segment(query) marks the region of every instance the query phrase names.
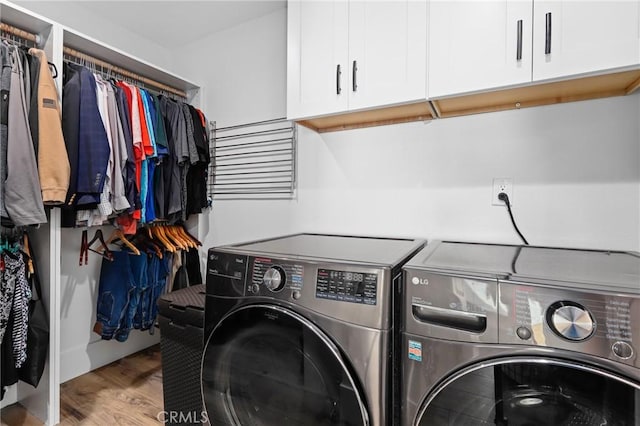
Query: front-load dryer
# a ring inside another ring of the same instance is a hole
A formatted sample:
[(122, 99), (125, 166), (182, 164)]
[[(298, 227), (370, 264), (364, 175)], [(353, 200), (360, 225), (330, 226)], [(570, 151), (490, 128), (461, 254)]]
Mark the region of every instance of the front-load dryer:
[(637, 253), (519, 246), (442, 242), (429, 245), (404, 266), (407, 284), (405, 318), (403, 334), (402, 425), (421, 426), (499, 425), (504, 426), (640, 426), (640, 259)]
[(202, 394), (211, 425), (273, 426), (288, 425), (302, 426), (325, 425), (392, 425), (394, 334), (393, 302), (402, 278), (401, 265), (424, 245), (422, 240), (307, 234), (296, 235), (210, 249), (208, 253), (205, 318), (205, 347), (202, 364)]

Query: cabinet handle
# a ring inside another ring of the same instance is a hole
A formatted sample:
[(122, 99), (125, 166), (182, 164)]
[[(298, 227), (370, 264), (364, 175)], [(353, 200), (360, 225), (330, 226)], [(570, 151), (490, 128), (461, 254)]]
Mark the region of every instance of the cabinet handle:
[(342, 65), (338, 64), (336, 70), (336, 91), (337, 95), (340, 95), (341, 93), (341, 66)]
[(523, 29), (523, 21), (518, 19), (517, 24), (517, 45), (516, 60), (518, 61), (522, 60), (522, 47), (523, 39), (522, 41)]
[(356, 92), (357, 90), (357, 61), (355, 60), (353, 61), (352, 78), (352, 88), (353, 92)]
[(546, 13), (546, 23), (545, 44), (545, 54), (550, 54), (551, 52), (551, 42), (552, 20), (552, 16), (551, 12), (547, 12), (549, 13)]

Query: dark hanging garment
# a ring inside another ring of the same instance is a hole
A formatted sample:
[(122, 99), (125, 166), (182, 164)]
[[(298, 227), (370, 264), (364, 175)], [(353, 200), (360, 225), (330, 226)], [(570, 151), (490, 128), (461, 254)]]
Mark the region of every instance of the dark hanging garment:
[(1, 392), (0, 399), (3, 399), (6, 390), (5, 388), (14, 384), (19, 380), (18, 371), (15, 366), (15, 359), (13, 353), (13, 342), (12, 338), (13, 332), (13, 313), (10, 314), (8, 328), (6, 329), (4, 337), (0, 346), (0, 376)]
[(106, 173), (110, 155), (110, 148), (105, 128), (97, 106), (96, 83), (95, 79), (90, 71), (84, 67), (80, 67), (80, 107), (79, 130), (77, 187), (78, 196), (75, 205), (79, 208), (95, 208), (100, 202), (100, 198), (106, 179)]
[(187, 213), (188, 215), (201, 213), (203, 209), (207, 207), (207, 178), (209, 162), (210, 158), (208, 142), (208, 137), (206, 133), (206, 129), (202, 124), (200, 116), (194, 107), (190, 105), (188, 107), (193, 130), (193, 136), (198, 155), (198, 161), (190, 166), (187, 176)]
[(5, 208), (4, 197), (5, 182), (7, 178), (7, 157), (8, 135), (8, 122), (9, 100), (11, 81), (12, 68), (9, 49), (5, 44), (0, 43), (0, 100), (1, 104), (0, 111), (0, 216), (3, 218), (9, 218)]
[(30, 106), (28, 118), (36, 159), (38, 158), (39, 136), (39, 124), (38, 101), (38, 92), (40, 69), (40, 59), (33, 55), (27, 53), (27, 59), (29, 62), (30, 76), (31, 94), (29, 102), (30, 102)]
[(171, 161), (163, 115), (162, 114), (160, 101), (157, 96), (150, 94), (148, 98), (150, 107), (153, 112), (155, 136), (157, 156), (157, 164), (155, 170), (153, 185), (154, 197), (155, 204), (154, 207), (156, 218), (161, 219), (167, 219), (167, 190), (166, 185), (167, 179), (167, 175), (170, 171), (170, 165)]
[(182, 148), (186, 143), (186, 131), (180, 120), (182, 113), (178, 103), (164, 96), (160, 98), (160, 109), (164, 119), (169, 151), (170, 162), (168, 168), (164, 170), (165, 188), (165, 192), (167, 196), (165, 198), (166, 212), (167, 218), (172, 217), (179, 216), (182, 208), (182, 170), (186, 163), (182, 155)]
[(75, 203), (77, 195), (78, 155), (79, 128), (80, 112), (80, 74), (77, 65), (64, 63), (63, 68), (63, 79), (62, 116), (62, 125), (64, 138), (70, 165), (70, 177), (69, 186), (65, 203), (62, 212), (62, 227), (75, 227), (76, 223), (76, 216)]
[(200, 260), (198, 251), (196, 248), (192, 248), (185, 254), (186, 260), (186, 267), (188, 276), (189, 286), (201, 284), (203, 283), (200, 266)]

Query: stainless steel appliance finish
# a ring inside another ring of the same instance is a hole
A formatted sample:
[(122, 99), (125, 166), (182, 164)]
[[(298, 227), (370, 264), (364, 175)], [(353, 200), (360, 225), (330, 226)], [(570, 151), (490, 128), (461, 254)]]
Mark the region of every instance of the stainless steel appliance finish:
[(404, 266), (406, 284), (402, 358), (402, 425), (408, 425), (602, 425), (640, 425), (640, 257), (636, 253), (563, 249), (539, 247), (437, 242), (430, 244)]
[(211, 423), (218, 425), (278, 425), (285, 424), (324, 425), (386, 425), (392, 423), (392, 356), (394, 349), (394, 320), (392, 313), (395, 289), (400, 287), (401, 266), (425, 244), (420, 240), (360, 237), (312, 234), (298, 234), (274, 239), (210, 249), (208, 254), (205, 323), (206, 344), (202, 367), (203, 396)]

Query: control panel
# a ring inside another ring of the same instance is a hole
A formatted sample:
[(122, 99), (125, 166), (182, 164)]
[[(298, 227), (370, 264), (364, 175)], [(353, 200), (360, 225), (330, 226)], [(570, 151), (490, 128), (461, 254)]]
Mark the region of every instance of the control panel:
[(554, 288), (512, 283), (500, 283), (500, 305), (504, 308), (500, 313), (500, 343), (526, 344), (559, 348), (605, 357), (640, 367), (637, 351), (640, 346), (640, 330), (632, 324), (640, 324), (640, 298), (565, 290)]
[(408, 332), (429, 337), (468, 342), (497, 343), (498, 336), (497, 305), (498, 288), (496, 279), (485, 279), (428, 272), (417, 269), (405, 269), (405, 328)]
[(206, 284), (207, 294), (211, 295), (231, 297), (238, 297), (245, 295), (245, 279), (249, 262), (248, 256), (216, 251), (211, 248), (208, 253)]
[(210, 249), (208, 254), (207, 273), (207, 296), (234, 299), (241, 299), (241, 303), (269, 303), (277, 301), (295, 304), (298, 307), (353, 324), (379, 329), (387, 329), (391, 327), (391, 318), (388, 314), (391, 308), (391, 281), (390, 272), (387, 268), (373, 267), (344, 263), (325, 263), (264, 255), (259, 256), (228, 252), (223, 249)]
[(251, 269), (251, 277), (248, 290), (249, 294), (258, 295), (266, 295), (275, 296), (282, 293), (282, 297), (290, 297), (296, 300), (300, 298), (304, 280), (305, 266), (302, 264), (264, 257), (250, 257)]
[(342, 301), (347, 302), (371, 305), (376, 305), (377, 301), (377, 291), (378, 275), (375, 273), (366, 273), (343, 270), (338, 270), (319, 268), (317, 272), (316, 287), (316, 298)]

